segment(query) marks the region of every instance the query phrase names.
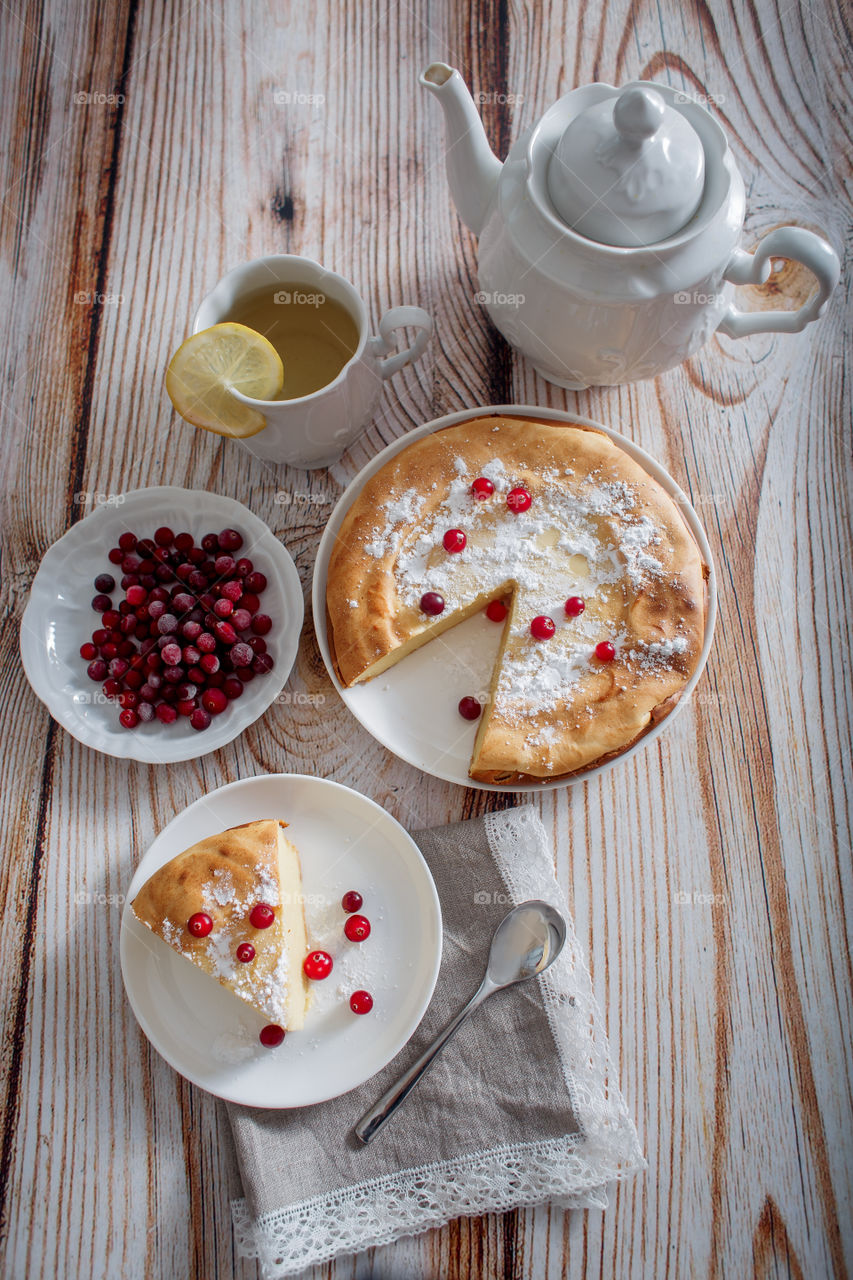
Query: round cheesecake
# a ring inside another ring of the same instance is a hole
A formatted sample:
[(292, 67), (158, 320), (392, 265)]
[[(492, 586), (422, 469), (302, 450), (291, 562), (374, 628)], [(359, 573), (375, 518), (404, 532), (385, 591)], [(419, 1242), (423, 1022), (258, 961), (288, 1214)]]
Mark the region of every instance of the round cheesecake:
[(327, 580), (329, 639), (337, 673), (346, 687), (372, 678), (420, 646), (497, 600), (506, 606), (501, 648), (493, 671), (482, 674), (492, 682), (478, 728), (469, 772), (473, 779), (498, 784), (533, 783), (571, 776), (622, 752), (673, 707), (700, 661), (705, 632), (707, 567), (673, 497), (605, 433), (580, 426), (496, 416), (478, 418), (436, 431), (407, 445), (368, 480), (348, 510), (332, 549)]

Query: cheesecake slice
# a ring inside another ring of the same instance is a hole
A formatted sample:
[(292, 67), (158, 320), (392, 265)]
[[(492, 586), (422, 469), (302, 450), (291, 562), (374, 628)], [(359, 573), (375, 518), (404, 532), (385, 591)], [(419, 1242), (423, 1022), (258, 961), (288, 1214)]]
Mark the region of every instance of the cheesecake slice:
[(130, 906), (138, 919), (175, 951), (216, 979), (219, 983), (271, 1021), (289, 1031), (303, 1028), (308, 999), (308, 986), (302, 968), (307, 948), (299, 853), (283, 832), (287, 824), (275, 819), (254, 821), (203, 839), (164, 865), (145, 883)]

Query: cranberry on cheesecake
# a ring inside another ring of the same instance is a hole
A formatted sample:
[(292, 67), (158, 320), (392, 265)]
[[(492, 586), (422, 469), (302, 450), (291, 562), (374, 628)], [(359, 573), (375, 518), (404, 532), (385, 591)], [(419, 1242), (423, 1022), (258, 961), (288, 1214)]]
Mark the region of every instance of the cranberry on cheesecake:
[(302, 965), (307, 948), (299, 853), (283, 833), (287, 823), (272, 819), (251, 822), (203, 839), (164, 865), (146, 882), (130, 906), (138, 919), (174, 950), (285, 1031), (302, 1029), (308, 1000), (308, 986)]
[(347, 512), (332, 551), (326, 584), (330, 644), (338, 676), (346, 687), (373, 678), (423, 644), (480, 610), (503, 625), (503, 641), (479, 724), (469, 773), (474, 779), (498, 783), (532, 783), (573, 775), (625, 750), (674, 706), (699, 662), (704, 641), (708, 569), (675, 501), (651, 475), (604, 432), (580, 426), (491, 415), (441, 429), (408, 444), (367, 481)]

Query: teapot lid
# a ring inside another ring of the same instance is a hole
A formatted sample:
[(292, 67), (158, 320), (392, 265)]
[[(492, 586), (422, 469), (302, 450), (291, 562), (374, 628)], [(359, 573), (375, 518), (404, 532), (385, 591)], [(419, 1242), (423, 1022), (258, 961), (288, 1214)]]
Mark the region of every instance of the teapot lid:
[(676, 233), (690, 220), (700, 203), (704, 189), (705, 163), (704, 147), (692, 124), (649, 83), (636, 83), (582, 110), (566, 127), (550, 159), (547, 182), (549, 196), (558, 214), (573, 230), (600, 243), (625, 247), (652, 245)]

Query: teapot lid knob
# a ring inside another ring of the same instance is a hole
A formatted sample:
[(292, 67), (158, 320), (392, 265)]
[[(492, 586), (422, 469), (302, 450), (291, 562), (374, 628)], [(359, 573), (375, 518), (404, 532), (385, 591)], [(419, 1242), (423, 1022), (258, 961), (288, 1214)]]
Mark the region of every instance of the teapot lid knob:
[(614, 92), (578, 113), (568, 124), (548, 161), (548, 193), (555, 211), (569, 227), (592, 240), (619, 247), (636, 247), (655, 244), (679, 232), (695, 214), (704, 193), (705, 159), (703, 144), (686, 115), (668, 102), (660, 87), (649, 83), (637, 83)]
[(666, 108), (661, 95), (655, 90), (640, 86), (625, 89), (617, 99), (613, 108), (613, 121), (621, 137), (628, 141), (640, 143), (655, 134), (663, 122)]

